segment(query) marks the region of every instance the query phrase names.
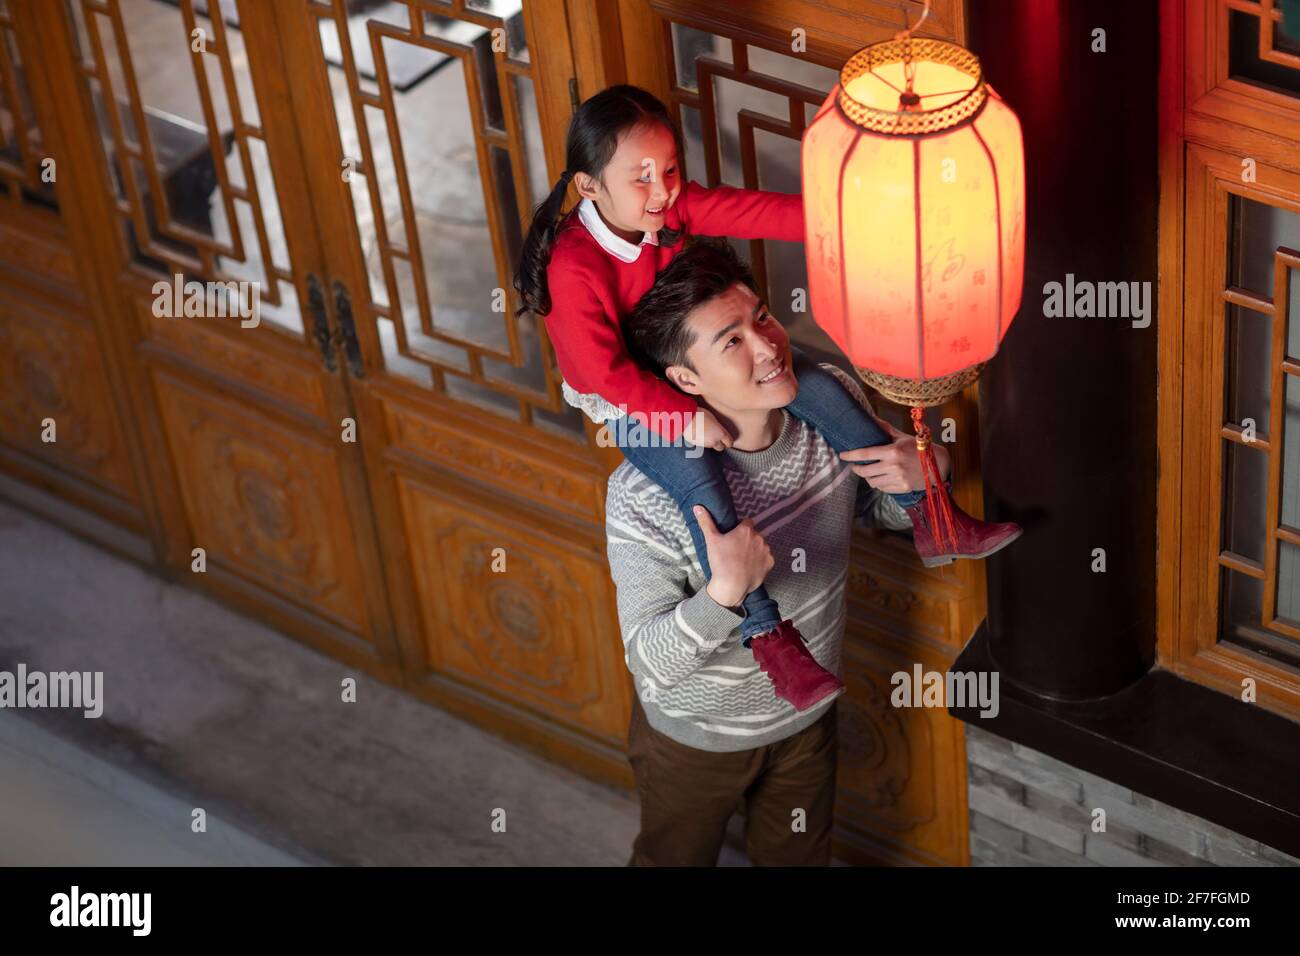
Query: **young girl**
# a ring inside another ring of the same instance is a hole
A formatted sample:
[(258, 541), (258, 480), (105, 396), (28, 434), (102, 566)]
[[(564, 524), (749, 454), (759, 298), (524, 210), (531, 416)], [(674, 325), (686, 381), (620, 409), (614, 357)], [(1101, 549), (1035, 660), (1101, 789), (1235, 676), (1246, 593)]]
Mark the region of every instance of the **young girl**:
[[(534, 214), (514, 281), (526, 308), (543, 317), (555, 348), (566, 400), (609, 428), (628, 460), (665, 490), (681, 508), (706, 580), (711, 578), (705, 543), (693, 508), (705, 506), (720, 531), (728, 532), (739, 523), (717, 452), (731, 445), (732, 437), (712, 413), (632, 359), (621, 335), (621, 320), (653, 284), (656, 274), (682, 249), (685, 234), (794, 241), (805, 240), (802, 196), (726, 187), (708, 189), (680, 179), (681, 135), (662, 103), (649, 92), (619, 84), (586, 100), (573, 115), (566, 138), (566, 171)], [(740, 637), (773, 682), (775, 693), (801, 711), (842, 690), (842, 683), (817, 663), (795, 627), (761, 586), (746, 597)], [(792, 348), (797, 397), (786, 409), (812, 426), (840, 453), (893, 442), (892, 436), (824, 369)], [(912, 518), (917, 548), (927, 566), (950, 563), (955, 557), (982, 557), (1003, 547), (1021, 532), (1017, 525), (979, 523), (951, 503), (959, 550), (942, 551), (925, 520), (924, 491), (891, 495)], [(571, 180), (583, 199), (563, 220), (559, 216)], [(663, 441), (637, 440), (650, 424)], [(639, 427), (617, 428), (623, 414)]]

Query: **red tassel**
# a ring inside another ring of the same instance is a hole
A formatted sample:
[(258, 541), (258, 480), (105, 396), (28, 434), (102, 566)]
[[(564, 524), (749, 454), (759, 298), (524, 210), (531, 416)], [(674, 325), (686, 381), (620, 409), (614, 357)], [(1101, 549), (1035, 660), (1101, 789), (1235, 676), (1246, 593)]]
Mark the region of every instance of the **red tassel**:
[(926, 494), (925, 503), (928, 520), (936, 547), (943, 550), (945, 546), (940, 538), (940, 515), (954, 552), (958, 550), (955, 527), (950, 504), (931, 444), (931, 431), (922, 419), (923, 407), (912, 406), (911, 416), (917, 439), (917, 451), (925, 481)]

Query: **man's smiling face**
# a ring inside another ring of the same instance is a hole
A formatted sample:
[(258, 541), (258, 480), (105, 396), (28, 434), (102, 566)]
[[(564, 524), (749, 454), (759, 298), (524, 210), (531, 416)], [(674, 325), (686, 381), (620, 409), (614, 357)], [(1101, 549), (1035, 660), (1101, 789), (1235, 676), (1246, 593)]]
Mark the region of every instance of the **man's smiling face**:
[(750, 288), (738, 281), (721, 294), (696, 307), (685, 319), (694, 340), (685, 353), (690, 366), (668, 366), (666, 376), (685, 392), (699, 397), (721, 414), (781, 408), (789, 404), (797, 394), (797, 383), (792, 369), (789, 335)]

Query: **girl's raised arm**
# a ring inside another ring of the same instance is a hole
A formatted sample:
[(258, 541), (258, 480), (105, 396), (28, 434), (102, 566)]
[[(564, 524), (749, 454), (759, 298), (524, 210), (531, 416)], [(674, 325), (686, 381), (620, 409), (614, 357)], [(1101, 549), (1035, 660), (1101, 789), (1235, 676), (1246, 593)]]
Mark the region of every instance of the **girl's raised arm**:
[(803, 199), (801, 194), (789, 194), (721, 186), (710, 189), (689, 180), (683, 187), (676, 203), (682, 221), (689, 232), (699, 235), (753, 239), (768, 239), (803, 242), (805, 238)]

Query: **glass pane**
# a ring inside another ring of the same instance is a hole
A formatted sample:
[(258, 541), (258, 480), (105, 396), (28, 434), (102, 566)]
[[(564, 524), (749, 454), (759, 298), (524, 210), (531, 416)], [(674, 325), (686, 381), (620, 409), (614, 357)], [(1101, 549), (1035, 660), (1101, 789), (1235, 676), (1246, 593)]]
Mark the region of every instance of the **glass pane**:
[(1265, 203), (1234, 195), (1230, 200), (1230, 255), (1228, 283), (1248, 290), (1271, 300), (1274, 294), (1275, 252), (1279, 245), (1300, 250), (1300, 215)]
[(1290, 54), (1300, 56), (1300, 23), (1296, 23), (1294, 28), (1288, 29), (1288, 20), (1285, 16), (1281, 21), (1275, 21), (1273, 29), (1273, 48)]
[[(527, 59), (526, 39), (521, 14), (522, 0), (467, 0), (466, 7), (492, 15), (504, 21), (504, 35), (506, 39), (508, 53), (512, 58)], [(445, 28), (456, 22), (447, 17), (429, 16), (425, 21), (436, 23), (441, 20)]]
[(1282, 452), (1283, 456), (1281, 483), (1282, 488), (1281, 523), (1300, 532), (1300, 377), (1287, 375), (1285, 379), (1286, 385), (1284, 396), (1285, 439)]
[(1263, 451), (1243, 446), (1226, 439), (1223, 441), (1224, 455), (1222, 521), (1222, 548), (1262, 564), (1264, 560), (1266, 517), (1268, 455)]
[(532, 82), (526, 77), (516, 76), (514, 80), (523, 130), (531, 195), (525, 197), (524, 206), (530, 210), (547, 197), (553, 184), (549, 182), (536, 99)]
[(1288, 273), (1288, 300), (1284, 313), (1287, 318), (1286, 351), (1288, 356), (1294, 360), (1300, 361), (1300, 270), (1290, 269)]
[[(1300, 70), (1259, 58), (1259, 38), (1260, 22), (1257, 16), (1235, 10), (1229, 10), (1229, 74), (1231, 78), (1242, 80), (1279, 92), (1300, 96)], [(1285, 49), (1288, 43), (1294, 48), (1295, 38), (1283, 33), (1275, 26), (1275, 42), (1279, 40)]]
[(1300, 627), (1300, 548), (1288, 542), (1281, 542), (1278, 558), (1278, 571), (1276, 616), (1289, 624)]
[[(766, 247), (772, 310), (789, 331), (793, 340), (814, 359), (847, 365), (847, 359), (826, 333), (815, 321), (807, 305), (807, 262), (803, 244), (768, 241)], [(756, 140), (760, 181), (763, 188), (784, 192), (801, 192), (801, 183), (787, 178), (799, 168), (799, 142), (762, 131), (756, 131)], [(748, 257), (748, 242), (736, 245)]]
[(818, 91), (823, 99), (838, 81), (840, 71), (813, 63), (800, 57), (771, 51), (765, 48), (750, 46), (748, 50), (750, 66), (756, 72), (794, 82)]
[(1221, 580), (1220, 601), (1220, 640), (1232, 642), (1248, 641), (1261, 634), (1268, 635), (1261, 626), (1263, 602), (1263, 580), (1223, 568), (1220, 573)]
[[(207, 2), (194, 2), (194, 22), (206, 47), (195, 54), (181, 4), (156, 0), (115, 0), (109, 3), (67, 0), (77, 33), (79, 59), (93, 74), (84, 79), (98, 116), (105, 163), (119, 198), (127, 205), (121, 226), (138, 263), (161, 273), (181, 275), (185, 281), (246, 282), (258, 299), (259, 318), (301, 335), (303, 330), (275, 186), (264, 139), (248, 128), (261, 122), (234, 3), (224, 0), (222, 20), (209, 20)], [(234, 102), (227, 94), (227, 73), (234, 90)]]
[(684, 177), (707, 185), (707, 169), (703, 144), (702, 127), (699, 110), (683, 105), (680, 110), (683, 139), (686, 152)]
[(732, 63), (730, 43), (726, 40), (709, 33), (677, 23), (671, 23), (671, 29), (673, 38), (677, 80), (679, 86), (692, 91), (698, 90), (696, 60), (701, 57), (706, 57)]
[(1254, 421), (1256, 437), (1269, 437), (1269, 394), (1272, 317), (1233, 305), (1227, 306), (1225, 366), (1225, 422), (1247, 427), (1248, 420)]
[(462, 401), (468, 402), (510, 417), (517, 415), (518, 406), (516, 401), (498, 391), (459, 376), (448, 376), (446, 382), (447, 394)]

